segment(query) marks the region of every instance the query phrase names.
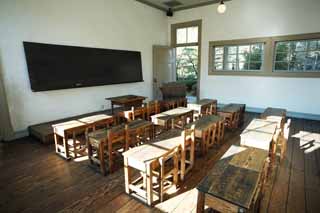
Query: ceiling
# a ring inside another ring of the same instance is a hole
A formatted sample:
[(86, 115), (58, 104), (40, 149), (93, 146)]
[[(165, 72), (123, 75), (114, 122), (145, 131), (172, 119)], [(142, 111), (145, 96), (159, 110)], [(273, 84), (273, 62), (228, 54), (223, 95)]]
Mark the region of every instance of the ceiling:
[[(170, 8), (173, 10), (171, 11), (175, 11), (193, 8), (211, 4), (219, 3), (222, 0), (135, 0), (137, 1), (146, 4), (150, 6), (161, 10), (166, 11)], [(232, 1), (230, 0), (223, 0), (226, 1)]]

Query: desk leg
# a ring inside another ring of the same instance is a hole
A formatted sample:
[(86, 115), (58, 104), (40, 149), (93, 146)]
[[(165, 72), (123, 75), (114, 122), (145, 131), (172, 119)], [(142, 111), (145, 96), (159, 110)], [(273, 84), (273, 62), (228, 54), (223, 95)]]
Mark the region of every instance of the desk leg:
[(77, 153), (78, 149), (77, 151), (76, 137), (75, 132), (73, 132), (73, 142), (74, 154), (74, 158), (77, 158)]
[(70, 159), (69, 152), (68, 140), (68, 136), (65, 132), (64, 134), (63, 141), (63, 146), (64, 148), (63, 153), (64, 151), (63, 157), (64, 157), (68, 160)]
[(185, 161), (186, 159), (186, 154), (185, 147), (183, 147), (181, 151), (181, 160), (180, 158), (181, 162), (181, 171), (180, 171), (181, 173), (180, 176), (182, 182), (184, 179), (186, 167)]
[(114, 106), (112, 102), (111, 103), (111, 112), (113, 116), (114, 110)]
[(125, 157), (124, 160), (124, 168), (125, 184), (125, 190), (127, 194), (130, 194), (131, 193), (130, 188), (131, 180), (130, 176), (131, 178), (131, 172), (130, 168), (128, 164), (128, 158)]
[(54, 133), (54, 137), (55, 145), (56, 153), (60, 154), (59, 153), (58, 142), (58, 137), (56, 133)]
[(153, 193), (152, 178), (152, 173), (151, 164), (149, 164), (147, 168), (147, 179), (146, 177), (147, 185), (147, 203), (150, 207), (152, 205), (153, 199)]
[(205, 194), (202, 192), (198, 191), (197, 204), (197, 213), (201, 213), (204, 212), (205, 200)]

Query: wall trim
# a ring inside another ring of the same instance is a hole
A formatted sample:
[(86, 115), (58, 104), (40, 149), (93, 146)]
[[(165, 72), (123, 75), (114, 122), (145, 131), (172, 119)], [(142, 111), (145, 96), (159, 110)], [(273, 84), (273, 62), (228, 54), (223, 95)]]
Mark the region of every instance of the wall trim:
[[(320, 114), (316, 114), (304, 113), (299, 112), (287, 111), (287, 117), (297, 118), (311, 120), (315, 120), (320, 121)], [(261, 113), (265, 110), (265, 108), (261, 108), (255, 107), (246, 106), (246, 112)], [(227, 104), (220, 104), (222, 103), (218, 104), (218, 107), (222, 107)]]

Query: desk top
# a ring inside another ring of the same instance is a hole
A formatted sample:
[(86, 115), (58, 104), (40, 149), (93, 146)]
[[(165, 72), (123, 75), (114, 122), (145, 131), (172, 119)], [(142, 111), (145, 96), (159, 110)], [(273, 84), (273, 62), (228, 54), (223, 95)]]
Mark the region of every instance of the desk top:
[(221, 199), (246, 209), (250, 208), (252, 200), (258, 185), (260, 176), (263, 170), (264, 164), (269, 152), (264, 150), (248, 147), (241, 147), (232, 145), (228, 150), (215, 165), (213, 169), (209, 173), (200, 183), (197, 187), (198, 190), (202, 192)]
[(174, 109), (173, 109), (151, 116), (152, 120), (152, 121), (156, 121), (157, 119), (161, 120), (165, 120), (165, 121), (181, 116), (181, 115), (189, 113), (193, 111), (194, 110), (187, 108), (183, 107), (179, 107)]
[(125, 104), (129, 102), (132, 102), (141, 100), (141, 101), (146, 99), (146, 97), (133, 95), (124, 95), (126, 96), (121, 96), (106, 98), (106, 100), (110, 100), (111, 102), (115, 102), (123, 104)]
[(193, 124), (194, 126), (195, 124), (195, 131), (201, 131), (205, 130), (213, 124), (219, 122), (223, 121), (224, 119), (223, 117), (215, 115), (205, 115), (200, 118), (200, 119), (188, 124), (187, 124), (185, 128), (191, 128)]
[(273, 138), (276, 132), (277, 126), (277, 122), (261, 119), (253, 119), (243, 132), (241, 134), (241, 145), (253, 147), (262, 149), (267, 150), (269, 150), (270, 146), (270, 144), (273, 140)]
[(165, 132), (161, 134), (155, 139), (150, 143), (135, 147), (123, 153), (123, 156), (145, 164), (149, 164), (153, 162), (169, 152), (170, 151), (176, 148), (182, 144), (184, 139), (181, 134), (182, 130), (175, 129), (171, 129), (171, 130)]
[(271, 107), (267, 108), (261, 115), (261, 118), (266, 118), (270, 116), (273, 116), (286, 117), (286, 109), (278, 108), (272, 108)]
[(233, 113), (237, 112), (241, 110), (241, 105), (239, 104), (230, 104), (226, 105), (221, 108), (220, 107), (218, 111), (223, 112), (229, 113)]
[(65, 131), (65, 130), (69, 130), (71, 131), (75, 129), (81, 128), (85, 128), (88, 124), (84, 122), (82, 122), (78, 120), (73, 120), (65, 122), (52, 125), (53, 128), (55, 132), (59, 132), (61, 133)]
[(98, 114), (96, 115), (90, 116), (78, 119), (78, 121), (88, 124), (90, 124), (104, 120), (111, 119), (113, 119), (113, 116), (104, 114)]

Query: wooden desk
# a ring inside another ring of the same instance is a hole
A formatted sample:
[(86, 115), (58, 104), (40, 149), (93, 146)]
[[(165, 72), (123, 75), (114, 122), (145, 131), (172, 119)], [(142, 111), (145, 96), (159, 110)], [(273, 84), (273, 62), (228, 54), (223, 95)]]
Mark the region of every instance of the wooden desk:
[[(70, 159), (69, 147), (68, 142), (68, 138), (71, 134), (72, 135), (74, 152), (74, 156), (76, 159), (77, 155), (77, 151), (76, 148), (78, 144), (77, 145), (76, 135), (80, 133), (84, 133), (90, 129), (95, 130), (96, 126), (103, 125), (107, 127), (111, 124), (113, 123), (113, 116), (108, 115), (104, 114), (98, 114), (100, 115), (95, 115), (82, 118), (79, 119), (66, 122), (53, 125), (52, 125), (54, 133), (55, 145), (56, 149), (56, 153), (67, 159)], [(62, 138), (62, 144), (59, 144), (58, 138)]]
[(209, 107), (211, 106), (209, 105), (213, 105), (213, 110), (212, 108), (213, 114), (216, 114), (217, 106), (217, 100), (213, 99), (202, 99), (194, 103), (188, 103), (187, 106), (189, 109), (192, 109), (200, 114), (202, 113), (204, 108)]
[(243, 132), (240, 134), (241, 140), (240, 144), (243, 146), (247, 146), (262, 149), (269, 151), (271, 148), (274, 141), (274, 136), (276, 132), (277, 126), (277, 122), (265, 120), (263, 119), (253, 119)]
[(282, 131), (283, 129), (286, 118), (286, 109), (276, 108), (272, 108), (268, 107), (261, 115), (261, 118), (264, 119), (270, 120), (272, 121), (276, 121), (278, 124), (278, 128), (281, 128)]
[(186, 118), (190, 118), (190, 122), (194, 121), (193, 120), (193, 111), (194, 110), (183, 107), (179, 107), (174, 109), (166, 111), (163, 112), (152, 116), (151, 117), (152, 122), (156, 125), (162, 126), (166, 129), (169, 129), (169, 126), (171, 126), (171, 128), (174, 128), (174, 120), (177, 119), (184, 117)]
[[(152, 171), (158, 166), (158, 159), (170, 152), (178, 148), (180, 149), (184, 142), (184, 137), (181, 130), (176, 129), (172, 129), (160, 135), (154, 140), (150, 143), (139, 146), (131, 149), (123, 153), (124, 159), (125, 181), (125, 185), (126, 193), (129, 194), (135, 193), (145, 200), (148, 205), (151, 205), (153, 202), (153, 194), (154, 194), (152, 184), (153, 175)], [(143, 177), (146, 182), (146, 190), (139, 188), (134, 184), (137, 180), (131, 181), (131, 169), (135, 169), (141, 172)]]
[(204, 212), (204, 206), (207, 205), (217, 211), (222, 212), (232, 212), (236, 213), (254, 209), (258, 205), (259, 205), (257, 201), (263, 186), (265, 174), (265, 164), (268, 152), (264, 150), (248, 147), (241, 147), (232, 145), (228, 150), (215, 165), (213, 169), (209, 173), (200, 183), (197, 187), (198, 191), (198, 195), (197, 212)]
[[(213, 133), (217, 143), (220, 143), (220, 141), (223, 137), (224, 127), (223, 121), (224, 123), (224, 118), (220, 116), (212, 115), (205, 115), (198, 120), (188, 124), (185, 128), (191, 128), (194, 124), (195, 133), (195, 137), (201, 140), (201, 150), (203, 155), (208, 151), (209, 145), (206, 140), (207, 134), (208, 129), (212, 127), (214, 125), (215, 132)], [(212, 141), (213, 144), (216, 141)]]
[[(153, 139), (155, 135), (154, 128), (154, 126), (152, 122), (141, 119), (137, 119), (130, 122), (126, 125), (126, 150), (128, 150), (130, 146), (135, 145), (142, 142), (146, 142), (148, 136), (149, 140), (148, 138), (149, 141)], [(148, 135), (145, 134), (149, 133), (148, 134)]]
[(226, 126), (229, 128), (233, 129), (238, 128), (239, 124), (240, 114), (241, 110), (241, 106), (236, 104), (229, 104), (224, 106), (218, 110), (218, 115), (219, 115), (225, 118)]
[(145, 101), (146, 97), (133, 95), (127, 95), (123, 96), (120, 96), (116, 97), (106, 98), (106, 100), (110, 100), (111, 101), (111, 105), (112, 115), (113, 113), (114, 105), (117, 105), (125, 107), (139, 106), (143, 106), (142, 105), (144, 99)]

